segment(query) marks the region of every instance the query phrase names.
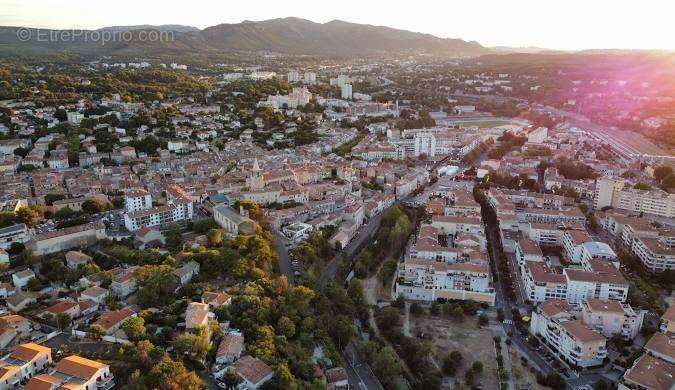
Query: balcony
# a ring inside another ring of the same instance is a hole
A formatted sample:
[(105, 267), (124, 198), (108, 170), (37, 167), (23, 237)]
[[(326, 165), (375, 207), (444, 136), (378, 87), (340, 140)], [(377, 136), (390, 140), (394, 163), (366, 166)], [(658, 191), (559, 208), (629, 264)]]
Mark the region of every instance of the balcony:
[(115, 386), (114, 379), (113, 381), (114, 377), (111, 373), (110, 375), (104, 378), (101, 378), (97, 379), (96, 384), (97, 382), (97, 388), (103, 390), (107, 390), (111, 389)]

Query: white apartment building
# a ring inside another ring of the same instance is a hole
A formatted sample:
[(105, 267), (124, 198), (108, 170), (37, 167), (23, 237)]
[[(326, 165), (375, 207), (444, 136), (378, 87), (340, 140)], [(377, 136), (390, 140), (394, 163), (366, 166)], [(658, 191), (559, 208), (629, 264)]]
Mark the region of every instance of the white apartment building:
[(124, 216), (125, 227), (130, 231), (135, 231), (145, 226), (151, 227), (158, 226), (164, 226), (173, 223), (191, 220), (194, 212), (193, 203), (189, 196), (177, 186), (171, 186), (166, 189), (167, 197), (167, 205), (148, 209), (143, 209), (131, 212), (127, 212)]
[(608, 338), (618, 335), (627, 340), (635, 338), (638, 334), (642, 326), (645, 312), (641, 311), (636, 312), (629, 304), (623, 304), (614, 300), (588, 299), (581, 302), (581, 317), (582, 321), (596, 331)]
[(312, 84), (316, 82), (317, 81), (317, 77), (316, 73), (312, 72), (305, 72), (303, 78), (305, 83)]
[(567, 285), (564, 275), (553, 272), (545, 263), (537, 261), (525, 261), (521, 266), (521, 276), (526, 299), (532, 302), (537, 303), (543, 302), (552, 299), (566, 299), (567, 295)]
[(136, 211), (145, 210), (152, 208), (152, 198), (149, 192), (142, 190), (134, 190), (132, 191), (128, 191), (124, 193), (125, 208), (127, 212), (132, 212)]
[(431, 133), (416, 133), (414, 136), (414, 156), (418, 157), (423, 154), (428, 157), (432, 158), (436, 156), (436, 137)]
[(544, 127), (538, 127), (538, 128), (532, 131), (528, 134), (528, 142), (531, 143), (543, 143), (546, 138), (548, 134), (548, 128)]
[(352, 85), (348, 83), (341, 85), (341, 98), (346, 100), (350, 100), (353, 98), (353, 94)]
[(645, 190), (640, 190), (632, 188), (625, 188), (625, 179), (604, 177), (596, 180), (595, 201), (595, 208), (600, 209), (607, 206), (627, 210), (638, 213), (642, 212), (654, 215), (671, 218), (675, 216), (675, 194), (670, 194), (659, 189)]
[(558, 357), (574, 367), (589, 367), (602, 364), (607, 355), (606, 341), (605, 337), (593, 330), (581, 320), (575, 320), (570, 312), (571, 307), (566, 302), (558, 300), (550, 300), (540, 305), (533, 311), (530, 326), (530, 332), (541, 339)]
[(290, 83), (300, 82), (300, 75), (298, 71), (294, 70), (290, 70), (287, 74), (287, 81)]
[(563, 270), (567, 285), (567, 301), (571, 303), (579, 303), (584, 300), (593, 298), (600, 299), (608, 299), (617, 300), (623, 302), (627, 301), (629, 285), (619, 270), (611, 263), (605, 260), (592, 259), (588, 262), (590, 266), (588, 269), (579, 269), (567, 268)]
[(519, 266), (523, 266), (526, 261), (543, 262), (544, 260), (542, 251), (539, 245), (534, 241), (527, 239), (522, 239), (515, 242), (515, 253)]
[(443, 215), (433, 215), (431, 225), (438, 229), (439, 233), (443, 234), (456, 236), (460, 233), (470, 233), (484, 236), (485, 232), (482, 220), (478, 217), (471, 217)]
[(675, 248), (668, 244), (668, 240), (662, 237), (657, 238), (646, 236), (637, 236), (633, 238), (631, 248), (632, 252), (640, 259), (646, 268), (653, 272), (661, 272), (675, 269)]
[(395, 296), (402, 295), (405, 299), (435, 302), (438, 298), (465, 300), (469, 299), (494, 305), (495, 295), (491, 282), (488, 262), (462, 263), (450, 264), (433, 260), (413, 258), (409, 258), (400, 266), (394, 292)]

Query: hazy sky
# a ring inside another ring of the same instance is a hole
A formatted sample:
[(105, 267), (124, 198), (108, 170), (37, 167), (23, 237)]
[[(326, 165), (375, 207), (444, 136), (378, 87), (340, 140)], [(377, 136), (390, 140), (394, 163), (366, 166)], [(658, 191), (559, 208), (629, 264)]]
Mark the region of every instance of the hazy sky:
[(245, 1), (235, 0), (120, 0), (101, 2), (94, 0), (0, 0), (0, 25), (52, 28), (96, 28), (115, 25), (156, 24), (184, 24), (202, 28), (221, 23), (235, 23), (245, 20), (261, 20), (282, 17), (295, 16), (321, 22), (337, 19), (353, 22), (387, 26), (433, 34), (437, 36), (475, 40), (486, 46), (535, 46), (560, 49), (611, 48), (661, 49), (675, 49), (675, 2), (671, 0), (482, 0), (417, 0), (413, 1), (347, 0), (328, 2), (305, 0), (268, 1), (264, 0)]

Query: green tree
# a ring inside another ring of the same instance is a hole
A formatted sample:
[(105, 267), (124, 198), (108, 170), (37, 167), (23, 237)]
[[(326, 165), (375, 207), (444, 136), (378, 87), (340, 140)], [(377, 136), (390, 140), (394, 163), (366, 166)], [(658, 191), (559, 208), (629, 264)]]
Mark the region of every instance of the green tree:
[(396, 359), (395, 353), (391, 347), (384, 347), (375, 355), (372, 361), (372, 366), (373, 372), (382, 382), (385, 388), (396, 388), (396, 383), (401, 372), (401, 368)]
[(97, 214), (106, 211), (107, 207), (107, 204), (101, 200), (96, 198), (85, 201), (82, 205), (82, 209), (85, 213), (90, 214)]
[(171, 224), (168, 229), (165, 236), (167, 245), (166, 243), (167, 248), (174, 250), (178, 250), (182, 248), (183, 241), (183, 237), (180, 231), (180, 226), (176, 224)]
[(55, 321), (58, 328), (62, 330), (66, 328), (70, 325), (72, 321), (71, 316), (67, 313), (60, 313), (55, 316)]
[(290, 318), (283, 316), (279, 318), (277, 323), (276, 330), (278, 334), (282, 334), (288, 338), (292, 338), (295, 334), (296, 330), (294, 322)]
[(222, 243), (222, 231), (219, 229), (213, 228), (208, 231), (207, 236), (209, 243), (210, 246), (220, 246)]
[(16, 215), (16, 219), (20, 222), (25, 223), (27, 226), (32, 227), (38, 219), (39, 215), (36, 211), (28, 207), (22, 207), (17, 210)]
[(148, 375), (147, 382), (149, 388), (155, 388), (163, 390), (184, 389), (195, 390), (202, 389), (206, 389), (206, 386), (200, 378), (192, 371), (188, 371), (182, 363), (173, 360), (167, 357), (155, 364)]
[(138, 340), (144, 336), (146, 332), (145, 322), (143, 318), (138, 316), (126, 319), (121, 325), (121, 329), (126, 333), (130, 340), (134, 341)]
[(235, 389), (237, 385), (241, 382), (241, 379), (239, 375), (233, 370), (231, 369), (226, 371), (224, 375), (223, 374), (222, 382), (225, 383), (227, 389)]
[(105, 335), (105, 331), (101, 325), (94, 324), (89, 327), (89, 337), (95, 340), (99, 340)]
[(173, 344), (176, 352), (182, 355), (186, 355), (198, 361), (203, 361), (206, 357), (210, 348), (210, 343), (207, 337), (189, 334), (184, 334), (175, 339)]

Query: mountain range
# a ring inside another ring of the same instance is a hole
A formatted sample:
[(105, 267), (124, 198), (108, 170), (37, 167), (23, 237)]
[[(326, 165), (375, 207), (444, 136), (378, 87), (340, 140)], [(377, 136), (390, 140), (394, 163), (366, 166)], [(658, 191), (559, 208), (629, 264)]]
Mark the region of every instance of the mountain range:
[[(84, 55), (161, 55), (220, 54), (230, 52), (270, 52), (293, 55), (322, 55), (345, 56), (371, 55), (380, 53), (425, 54), (448, 57), (471, 57), (494, 52), (475, 41), (441, 38), (431, 35), (386, 27), (352, 23), (336, 20), (325, 23), (318, 23), (303, 19), (291, 17), (261, 21), (246, 21), (234, 24), (221, 24), (200, 30), (192, 26), (172, 25), (153, 26), (147, 25), (105, 27), (94, 31), (131, 32), (131, 40), (103, 43), (84, 38), (84, 34), (76, 38), (65, 40), (39, 39), (46, 36), (57, 35), (63, 30), (50, 30), (15, 27), (0, 27), (0, 56), (31, 54), (47, 54), (70, 53)], [(151, 42), (140, 38), (146, 30), (157, 30), (171, 33), (171, 38)], [(23, 40), (17, 39), (21, 33)]]

